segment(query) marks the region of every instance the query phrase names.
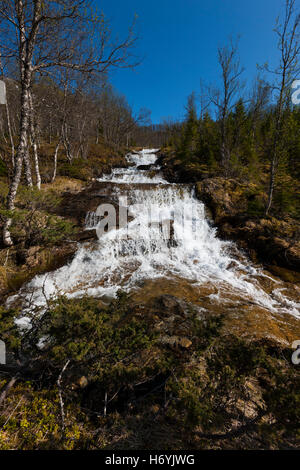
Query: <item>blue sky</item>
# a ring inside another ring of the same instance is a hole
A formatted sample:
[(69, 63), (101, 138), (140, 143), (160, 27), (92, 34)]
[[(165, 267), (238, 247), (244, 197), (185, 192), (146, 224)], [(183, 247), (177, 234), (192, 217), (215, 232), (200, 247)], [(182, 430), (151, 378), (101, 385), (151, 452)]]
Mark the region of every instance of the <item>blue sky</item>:
[(99, 7), (111, 21), (114, 30), (121, 38), (126, 32), (126, 28), (130, 23), (135, 13), (138, 15), (137, 28), (139, 39), (135, 53), (143, 58), (142, 64), (134, 71), (128, 70), (116, 70), (111, 75), (111, 81), (118, 91), (125, 95), (129, 103), (135, 111), (145, 107), (152, 111), (151, 119), (156, 124), (164, 118), (171, 117), (178, 120), (183, 117), (186, 98), (192, 91), (199, 92), (200, 79), (207, 83), (218, 84), (220, 74), (217, 62), (217, 47), (227, 42), (229, 37), (240, 34), (240, 48), (241, 63), (246, 68), (244, 76), (250, 84), (256, 74), (256, 64), (273, 63), (277, 59), (276, 40), (273, 30), (276, 18), (282, 10), (283, 0), (163, 0), (95, 0)]

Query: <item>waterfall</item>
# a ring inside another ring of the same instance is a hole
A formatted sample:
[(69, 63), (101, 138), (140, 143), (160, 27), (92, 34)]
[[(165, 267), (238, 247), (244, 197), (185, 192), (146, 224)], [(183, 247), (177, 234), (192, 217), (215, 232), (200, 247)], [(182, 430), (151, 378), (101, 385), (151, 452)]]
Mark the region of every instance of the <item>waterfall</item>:
[[(120, 288), (126, 291), (137, 288), (146, 280), (162, 278), (187, 280), (196, 286), (208, 283), (215, 287), (217, 294), (211, 295), (211, 300), (218, 302), (226, 302), (226, 293), (234, 294), (240, 299), (251, 302), (272, 312), (284, 312), (300, 317), (299, 305), (293, 300), (286, 298), (274, 279), (275, 287), (271, 293), (266, 292), (258, 280), (265, 275), (261, 267), (252, 265), (233, 243), (222, 241), (216, 235), (216, 231), (208, 219), (204, 204), (196, 198), (192, 186), (185, 184), (169, 184), (161, 175), (159, 167), (155, 167), (156, 150), (145, 150), (126, 157), (135, 166), (114, 169), (110, 175), (103, 176), (99, 181), (115, 183), (112, 187), (113, 196), (120, 199), (121, 205), (126, 207), (131, 218), (128, 223), (105, 233), (94, 244), (88, 243), (80, 247), (71, 263), (48, 274), (37, 276), (20, 291), (19, 296), (23, 296), (24, 310), (31, 303), (41, 306), (45, 304), (45, 299), (62, 293), (72, 297), (81, 296), (85, 294), (93, 296), (114, 296)], [(86, 229), (97, 228), (99, 218), (96, 213), (88, 212), (86, 219)], [(144, 169), (137, 169), (140, 165), (152, 167)]]

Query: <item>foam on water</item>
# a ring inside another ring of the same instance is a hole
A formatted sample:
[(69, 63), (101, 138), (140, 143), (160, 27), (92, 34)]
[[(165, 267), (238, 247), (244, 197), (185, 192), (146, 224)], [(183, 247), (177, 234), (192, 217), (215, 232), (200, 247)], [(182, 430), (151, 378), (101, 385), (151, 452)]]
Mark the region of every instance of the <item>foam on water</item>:
[(134, 153), (128, 155), (128, 161), (138, 166), (139, 165), (148, 165), (153, 164), (155, 163), (157, 159), (157, 155), (156, 155), (159, 150), (160, 149), (144, 149), (140, 152)]
[[(18, 296), (23, 296), (25, 309), (31, 304), (43, 306), (46, 298), (64, 293), (70, 297), (86, 294), (94, 296), (114, 296), (120, 288), (128, 291), (146, 279), (165, 278), (184, 278), (198, 285), (211, 282), (217, 290), (213, 300), (225, 301), (225, 294), (236, 294), (246, 301), (250, 301), (273, 312), (287, 312), (300, 318), (300, 305), (284, 296), (282, 290), (276, 289), (270, 294), (266, 293), (259, 284), (258, 277), (263, 275), (259, 268), (250, 265), (247, 259), (241, 254), (235, 256), (236, 247), (232, 243), (221, 241), (207, 219), (204, 204), (195, 198), (193, 190), (189, 185), (170, 185), (159, 175), (160, 183), (164, 183), (163, 188), (159, 183), (155, 189), (130, 189), (130, 213), (133, 217), (132, 221), (122, 228), (105, 233), (93, 246), (87, 244), (80, 247), (71, 263), (53, 272), (36, 277), (19, 292)], [(113, 181), (117, 177), (119, 183), (144, 183), (145, 176), (141, 170), (132, 168), (115, 170), (106, 181)], [(155, 151), (145, 150), (138, 154), (130, 155), (128, 159), (138, 165), (154, 164), (156, 159)]]
[(154, 173), (153, 171), (143, 170), (137, 170), (133, 167), (124, 169), (122, 168), (113, 169), (112, 173), (104, 175), (96, 180), (100, 182), (125, 183), (139, 183), (145, 184), (149, 183), (154, 184), (166, 183), (162, 176), (158, 173)]
[[(126, 183), (140, 183), (144, 184), (146, 183), (157, 184), (166, 182), (163, 178), (158, 171), (138, 170), (134, 167), (127, 168), (116, 168), (112, 170), (112, 173), (104, 175), (100, 178), (96, 179), (101, 182)], [(156, 153), (159, 149), (145, 149), (140, 152), (133, 154), (128, 154), (127, 157), (128, 162), (135, 164), (136, 166), (149, 165), (154, 165), (157, 159)]]

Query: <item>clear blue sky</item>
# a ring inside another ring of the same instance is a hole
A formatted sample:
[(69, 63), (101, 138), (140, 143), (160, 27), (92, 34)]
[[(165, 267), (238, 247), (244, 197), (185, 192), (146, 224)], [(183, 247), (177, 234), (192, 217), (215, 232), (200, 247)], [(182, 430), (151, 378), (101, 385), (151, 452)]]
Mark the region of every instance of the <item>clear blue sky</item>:
[(273, 63), (276, 59), (276, 40), (273, 30), (276, 18), (282, 10), (284, 0), (122, 0), (95, 0), (106, 16), (110, 18), (114, 30), (121, 38), (136, 12), (138, 16), (137, 27), (139, 38), (135, 53), (143, 57), (142, 63), (135, 71), (127, 70), (117, 70), (111, 76), (111, 80), (116, 89), (127, 97), (129, 103), (136, 112), (144, 106), (152, 111), (152, 121), (157, 124), (165, 117), (182, 118), (184, 114), (184, 106), (187, 96), (193, 91), (198, 92), (201, 78), (207, 83), (218, 83), (219, 75), (217, 60), (217, 47), (226, 43), (230, 35), (234, 36), (240, 34), (240, 49), (241, 63), (246, 67), (245, 76), (248, 82), (252, 81), (256, 73), (256, 63)]

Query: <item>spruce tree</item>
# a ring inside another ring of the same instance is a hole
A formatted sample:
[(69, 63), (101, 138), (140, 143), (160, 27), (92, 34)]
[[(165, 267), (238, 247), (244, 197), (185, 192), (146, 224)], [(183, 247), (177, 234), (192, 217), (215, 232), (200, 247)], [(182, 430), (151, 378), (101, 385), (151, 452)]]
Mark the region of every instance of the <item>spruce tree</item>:
[(186, 109), (186, 118), (184, 123), (182, 140), (181, 149), (181, 154), (182, 158), (186, 161), (190, 161), (195, 157), (197, 148), (198, 138), (198, 129), (199, 125), (197, 117), (197, 113), (195, 93), (192, 93), (188, 98)]

